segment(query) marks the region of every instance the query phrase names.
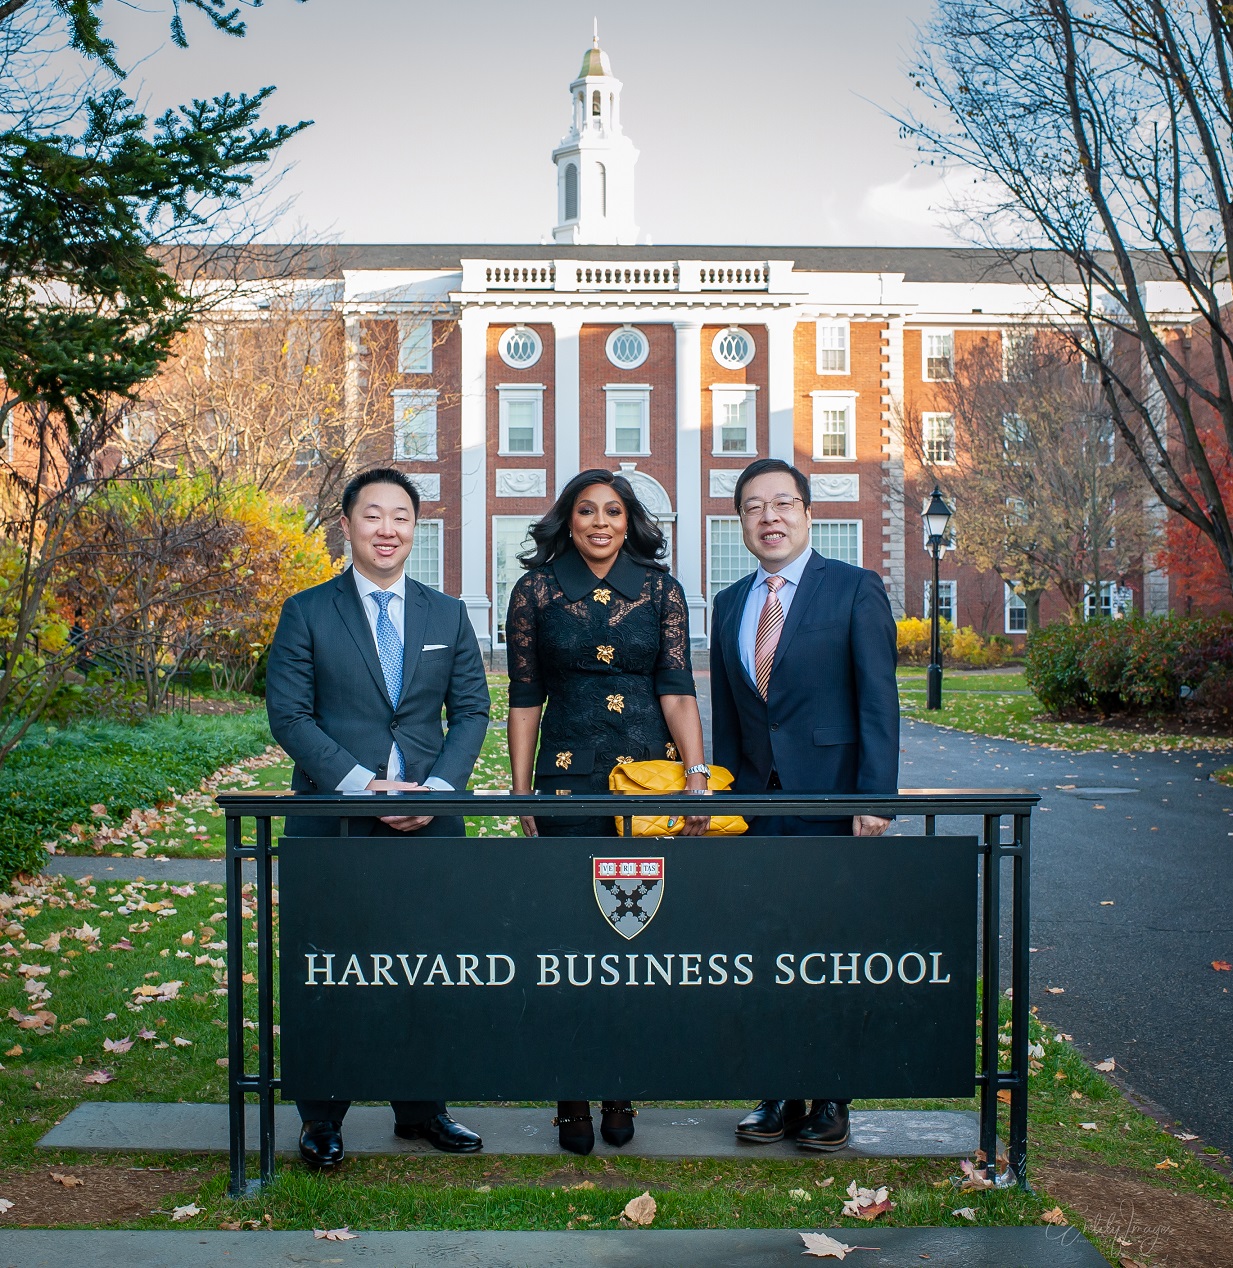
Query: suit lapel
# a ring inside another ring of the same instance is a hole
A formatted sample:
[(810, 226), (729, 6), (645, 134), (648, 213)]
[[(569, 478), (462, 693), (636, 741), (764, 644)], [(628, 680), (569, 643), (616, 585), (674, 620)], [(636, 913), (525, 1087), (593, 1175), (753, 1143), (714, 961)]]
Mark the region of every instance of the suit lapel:
[(405, 700), (421, 654), (427, 622), (428, 605), (425, 597), (417, 584), (409, 576), (405, 582), (404, 601), (403, 657), (402, 695), (400, 701)]
[(731, 615), (723, 635), (725, 642), (724, 654), (726, 662), (738, 666), (739, 676), (746, 686), (761, 698), (755, 683), (744, 664), (740, 646), (740, 632), (746, 606), (757, 572), (750, 574), (737, 583), (739, 593), (735, 595), (731, 609)]
[(350, 635), (381, 693), (388, 698), (385, 681), (375, 643), (350, 569), (337, 579), (334, 600), (335, 606), (345, 627)]
[(825, 559), (816, 552), (811, 551), (811, 557), (802, 575), (782, 630), (772, 666), (772, 674), (781, 662), (787, 648), (808, 607), (812, 604), (823, 579), (825, 568)]

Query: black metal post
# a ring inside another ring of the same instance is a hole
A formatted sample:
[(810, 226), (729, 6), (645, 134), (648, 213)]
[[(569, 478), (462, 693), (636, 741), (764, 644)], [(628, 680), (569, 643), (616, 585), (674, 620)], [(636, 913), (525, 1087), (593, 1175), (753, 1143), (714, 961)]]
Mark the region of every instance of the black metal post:
[(273, 891), (271, 821), (269, 815), (256, 818), (257, 875), (254, 902), (257, 927), (258, 979), (258, 1080), (260, 1172), (262, 1184), (273, 1182), (275, 1168), (274, 1077), (274, 968)]
[(244, 1067), (243, 934), (243, 923), (240, 913), (242, 894), (241, 818), (228, 814), (226, 821), (226, 849), (228, 1056), (230, 1147), (230, 1176), (229, 1191), (232, 1196), (241, 1196), (246, 1190), (245, 1163), (246, 1159)]
[(997, 1095), (999, 1088), (999, 1060), (998, 1035), (1000, 952), (1000, 816), (986, 813), (983, 820), (984, 828), (982, 847), (982, 948), (980, 1123), (979, 1131), (980, 1149), (984, 1152), (986, 1177), (991, 1180), (996, 1177), (997, 1135)]
[(1010, 1168), (1021, 1187), (1029, 1188), (1027, 1177), (1027, 1147), (1029, 1060), (1029, 924), (1030, 814), (1015, 814), (1014, 819), (1014, 851), (1012, 869), (1012, 1028), (1011, 1063), (1015, 1081), (1011, 1088), (1011, 1098), (1008, 1147)]
[(942, 670), (940, 649), (939, 600), (939, 560), (941, 545), (941, 538), (930, 536), (932, 558), (931, 620), (930, 631), (930, 662), (927, 672), (927, 694), (926, 709), (931, 710), (940, 710), (942, 705)]

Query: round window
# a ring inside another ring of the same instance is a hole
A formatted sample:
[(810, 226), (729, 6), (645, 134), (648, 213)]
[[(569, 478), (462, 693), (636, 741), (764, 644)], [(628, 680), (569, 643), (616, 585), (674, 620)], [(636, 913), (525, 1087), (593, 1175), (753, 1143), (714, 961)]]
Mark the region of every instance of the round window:
[(509, 366), (516, 369), (528, 368), (538, 361), (542, 353), (542, 342), (535, 331), (525, 326), (518, 326), (509, 329), (502, 335), (498, 345), (501, 358)]
[(613, 331), (609, 336), (606, 343), (606, 354), (611, 363), (621, 369), (633, 369), (641, 365), (649, 354), (649, 342), (641, 331), (631, 326), (624, 326)]
[(715, 360), (722, 366), (732, 369), (744, 368), (753, 359), (755, 348), (753, 338), (744, 329), (733, 326), (719, 331), (714, 338), (712, 349)]

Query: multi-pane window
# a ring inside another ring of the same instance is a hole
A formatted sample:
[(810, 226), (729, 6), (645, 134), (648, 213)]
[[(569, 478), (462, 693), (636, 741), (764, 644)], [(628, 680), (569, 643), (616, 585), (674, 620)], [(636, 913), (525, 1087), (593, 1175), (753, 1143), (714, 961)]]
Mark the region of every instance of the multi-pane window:
[(1006, 330), (1002, 332), (1003, 377), (1005, 381), (1024, 381), (1030, 377), (1033, 359), (1034, 333), (1030, 328)]
[(848, 350), (849, 340), (849, 327), (847, 322), (827, 322), (819, 321), (817, 325), (816, 366), (818, 373), (840, 373), (845, 374), (849, 372)]
[(431, 320), (427, 318), (406, 320), (400, 323), (400, 333), (398, 367), (400, 373), (408, 374), (432, 372), (433, 329)]
[(295, 461), (297, 466), (312, 466), (319, 465), (322, 461), (322, 455), (320, 449), (320, 428), (319, 417), (314, 415), (309, 424), (305, 434), (301, 436), (301, 442), (296, 452)]
[(1007, 582), (1005, 590), (1005, 632), (1009, 634), (1026, 633), (1028, 628), (1027, 617), (1027, 608), (1024, 599), (1014, 590), (1015, 582)]
[(499, 453), (504, 454), (542, 454), (542, 385), (520, 385), (498, 385), (499, 401)]
[(442, 590), (444, 586), (443, 569), (443, 525), (441, 520), (419, 520), (415, 527), (412, 549), (405, 565), (405, 573), (413, 579), (436, 590)]
[(517, 556), (530, 547), (529, 527), (538, 516), (494, 516), (492, 520), (494, 613), (494, 642), (505, 643), (505, 623), (511, 590), (523, 571)]
[[(1099, 600), (1099, 615), (1103, 617), (1112, 617), (1114, 609), (1114, 596), (1115, 582), (1101, 582)], [(1093, 619), (1097, 614), (1096, 598), (1090, 583), (1084, 587), (1084, 603), (1085, 619)]]
[(639, 330), (631, 326), (625, 326), (613, 331), (608, 337), (605, 347), (606, 354), (611, 363), (622, 369), (634, 369), (641, 365), (646, 359), (649, 352), (649, 344), (645, 335)]
[(859, 520), (814, 520), (811, 525), (811, 546), (821, 554), (857, 566), (861, 566), (861, 524)]
[(738, 327), (729, 327), (718, 332), (713, 340), (712, 347), (713, 356), (718, 363), (726, 368), (733, 369), (743, 368), (752, 360), (755, 352), (754, 340), (748, 332)]
[(757, 560), (744, 545), (739, 516), (725, 517), (709, 517), (708, 522), (708, 599), (713, 602), (714, 596), (726, 587), (758, 568)]
[(1004, 448), (1009, 456), (1013, 456), (1026, 445), (1028, 438), (1028, 425), (1025, 419), (1019, 413), (1010, 412), (1002, 414), (1003, 439)]
[(948, 413), (924, 413), (922, 417), (922, 438), (925, 462), (931, 465), (948, 464), (955, 462), (955, 444), (953, 415)]
[(713, 454), (751, 455), (756, 452), (755, 428), (756, 410), (756, 398), (754, 389), (742, 386), (713, 385), (712, 390), (713, 432)]
[(924, 379), (932, 381), (950, 380), (953, 376), (953, 333), (949, 331), (941, 332), (925, 331), (923, 338), (924, 360)]
[[(940, 580), (938, 586), (938, 610), (939, 620), (948, 621), (952, 626), (956, 625), (956, 592), (957, 584), (954, 580), (946, 581)], [(932, 615), (932, 580), (926, 580), (924, 584), (924, 617), (929, 620)]]
[(855, 393), (813, 392), (813, 456), (815, 460), (855, 459)]
[(504, 331), (498, 342), (498, 352), (504, 362), (512, 368), (525, 369), (537, 363), (542, 353), (542, 341), (533, 329), (523, 326), (517, 326)]
[(606, 452), (611, 455), (644, 455), (649, 453), (649, 414), (650, 388), (646, 385), (627, 386), (623, 385), (606, 385)]
[(435, 460), (437, 456), (437, 390), (394, 390), (391, 394), (394, 400), (394, 435), (393, 458), (399, 461)]

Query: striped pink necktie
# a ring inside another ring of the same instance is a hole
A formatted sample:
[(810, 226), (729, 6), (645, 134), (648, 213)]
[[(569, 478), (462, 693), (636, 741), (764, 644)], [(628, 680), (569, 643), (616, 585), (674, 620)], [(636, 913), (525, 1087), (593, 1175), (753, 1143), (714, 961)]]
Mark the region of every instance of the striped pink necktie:
[(784, 622), (784, 614), (776, 592), (784, 583), (784, 577), (770, 574), (765, 581), (769, 592), (760, 616), (756, 632), (754, 654), (756, 687), (763, 698), (767, 698), (769, 681), (775, 653)]

